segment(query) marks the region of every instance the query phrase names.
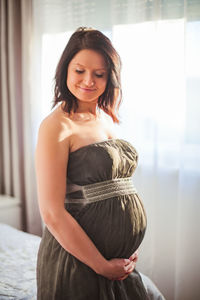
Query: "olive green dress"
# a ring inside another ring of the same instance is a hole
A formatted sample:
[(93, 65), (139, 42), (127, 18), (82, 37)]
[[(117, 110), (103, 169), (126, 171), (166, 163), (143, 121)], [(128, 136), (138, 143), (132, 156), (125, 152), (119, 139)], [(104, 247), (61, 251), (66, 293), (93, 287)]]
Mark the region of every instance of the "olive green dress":
[[(38, 300), (143, 300), (148, 299), (148, 297), (139, 273), (135, 269), (124, 281), (112, 281), (97, 274), (91, 269), (66, 251), (62, 247), (45, 227), (38, 254), (37, 269), (37, 274)], [(146, 227), (146, 217), (143, 205), (137, 193), (109, 198), (88, 204), (72, 203), (64, 204), (67, 210), (78, 222), (105, 258), (109, 259), (114, 258), (129, 258), (139, 246), (142, 241)], [(90, 184), (117, 178), (131, 177), (136, 167), (138, 155), (134, 147), (127, 141), (120, 139), (111, 139), (106, 141), (90, 144), (70, 153), (67, 172), (67, 182), (71, 182), (83, 186)]]

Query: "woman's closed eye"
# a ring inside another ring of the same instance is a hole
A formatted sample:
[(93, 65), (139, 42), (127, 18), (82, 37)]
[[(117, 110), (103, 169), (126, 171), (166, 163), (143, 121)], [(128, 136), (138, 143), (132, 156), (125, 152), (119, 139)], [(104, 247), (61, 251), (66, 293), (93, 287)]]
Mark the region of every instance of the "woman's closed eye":
[[(98, 78), (102, 78), (104, 75), (104, 73), (95, 73), (94, 75)], [(76, 69), (75, 72), (79, 74), (82, 74), (86, 71), (84, 70)]]
[(96, 72), (95, 76), (99, 78), (102, 78), (104, 76), (104, 72), (103, 74), (97, 74)]
[(77, 70), (75, 71), (79, 74), (85, 73), (84, 72), (84, 70), (75, 69)]

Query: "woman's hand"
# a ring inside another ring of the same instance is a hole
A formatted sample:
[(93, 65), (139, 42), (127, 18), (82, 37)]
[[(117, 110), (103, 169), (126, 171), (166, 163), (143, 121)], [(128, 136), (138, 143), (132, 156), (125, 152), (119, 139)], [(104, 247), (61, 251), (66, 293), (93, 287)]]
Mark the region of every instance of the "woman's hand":
[(126, 276), (124, 275), (131, 273), (134, 268), (134, 264), (131, 260), (127, 259), (119, 258), (115, 258), (108, 261), (107, 260), (106, 266), (104, 266), (102, 271), (99, 274), (111, 280), (115, 280), (116, 278), (120, 278)]
[(137, 260), (138, 260), (138, 250), (136, 250), (129, 258), (129, 259), (134, 265), (134, 267), (132, 271), (122, 277), (115, 279), (116, 280), (123, 280), (127, 278), (131, 272), (135, 269)]
[(100, 274), (105, 277), (111, 280), (123, 280), (128, 277), (128, 276), (134, 269), (136, 265), (136, 261), (138, 260), (138, 251), (136, 251), (129, 259), (117, 258), (112, 259), (108, 261), (108, 263), (106, 267)]

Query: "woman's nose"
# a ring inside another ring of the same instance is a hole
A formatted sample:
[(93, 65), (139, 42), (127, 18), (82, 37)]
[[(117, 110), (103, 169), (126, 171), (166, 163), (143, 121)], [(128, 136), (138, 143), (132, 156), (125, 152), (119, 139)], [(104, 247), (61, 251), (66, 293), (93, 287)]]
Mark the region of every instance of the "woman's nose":
[(91, 74), (85, 74), (84, 79), (84, 84), (89, 87), (90, 87), (94, 86), (95, 82), (94, 81), (93, 75)]

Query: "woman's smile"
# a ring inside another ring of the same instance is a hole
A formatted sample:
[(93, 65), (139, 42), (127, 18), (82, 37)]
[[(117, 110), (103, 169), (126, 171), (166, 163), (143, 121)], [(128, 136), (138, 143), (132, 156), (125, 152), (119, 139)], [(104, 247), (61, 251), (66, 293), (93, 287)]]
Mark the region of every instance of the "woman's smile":
[(84, 92), (93, 92), (97, 90), (94, 88), (93, 89), (85, 87), (78, 86), (78, 88)]

